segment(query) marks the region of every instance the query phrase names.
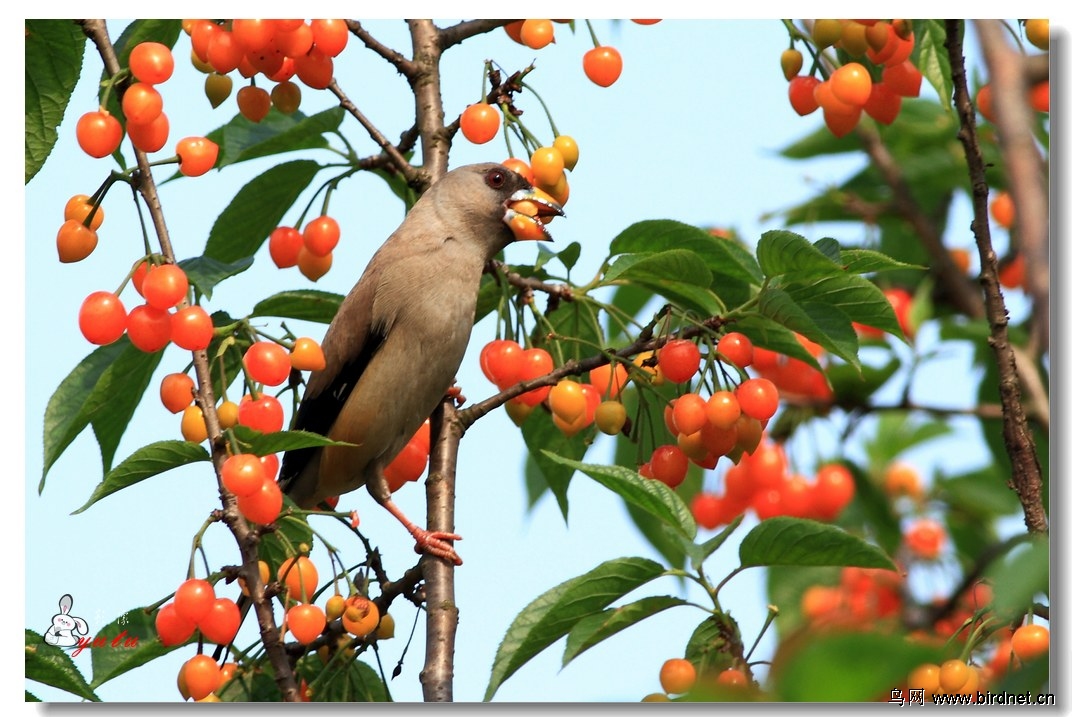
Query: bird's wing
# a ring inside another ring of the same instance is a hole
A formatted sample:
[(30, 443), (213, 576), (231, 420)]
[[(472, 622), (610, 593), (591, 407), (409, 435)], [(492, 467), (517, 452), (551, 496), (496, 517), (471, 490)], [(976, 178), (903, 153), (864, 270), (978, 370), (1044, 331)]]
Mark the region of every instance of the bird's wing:
[[(342, 304), (326, 335), (322, 346), (326, 358), (327, 368), (311, 375), (291, 429), (327, 435), (351, 393), (373, 357), (387, 338), (387, 326), (373, 322), (373, 300), (377, 283), (376, 272), (370, 269)], [(280, 475), (280, 487), (286, 492), (292, 481), (296, 479), (319, 449), (307, 448), (285, 452)]]

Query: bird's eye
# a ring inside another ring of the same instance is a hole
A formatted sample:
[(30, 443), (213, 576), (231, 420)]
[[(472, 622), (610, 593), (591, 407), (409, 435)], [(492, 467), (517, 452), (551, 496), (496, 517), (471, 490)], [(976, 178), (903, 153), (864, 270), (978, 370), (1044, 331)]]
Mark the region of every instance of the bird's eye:
[(491, 170), (486, 174), (485, 179), (488, 186), (494, 189), (500, 189), (506, 184), (506, 176), (504, 172), (500, 170)]

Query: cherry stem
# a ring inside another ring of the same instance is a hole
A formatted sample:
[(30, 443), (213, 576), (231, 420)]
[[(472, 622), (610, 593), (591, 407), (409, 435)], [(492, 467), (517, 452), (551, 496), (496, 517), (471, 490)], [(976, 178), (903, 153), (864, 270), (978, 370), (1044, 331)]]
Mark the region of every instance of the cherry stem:
[(595, 47), (600, 47), (601, 45), (594, 31), (594, 29), (590, 20), (586, 19), (585, 22), (590, 34), (593, 43)]

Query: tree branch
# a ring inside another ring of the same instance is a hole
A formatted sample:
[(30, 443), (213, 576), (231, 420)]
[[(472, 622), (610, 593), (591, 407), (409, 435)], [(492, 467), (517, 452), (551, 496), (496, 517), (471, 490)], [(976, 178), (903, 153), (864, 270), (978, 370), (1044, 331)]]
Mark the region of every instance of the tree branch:
[(420, 136), (423, 172), (415, 187), (421, 194), (429, 185), (443, 176), (447, 172), (450, 144), (450, 138), (444, 133), (444, 113), (441, 91), (440, 61), (441, 53), (438, 29), (431, 20), (406, 20), (410, 28), (413, 50), (414, 73), (407, 76), (414, 94), (416, 122)]
[(1013, 230), (1026, 264), (1026, 290), (1033, 300), (1032, 332), (1040, 351), (1045, 352), (1049, 344), (1049, 273), (1048, 190), (1046, 184), (1046, 168), (1034, 135), (1035, 116), (1026, 99), (1028, 88), (1026, 57), (1007, 43), (1005, 30), (995, 20), (979, 20), (974, 22), (990, 77), (996, 128), (1009, 191), (1016, 209)]
[(954, 87), (953, 100), (961, 125), (958, 137), (964, 147), (970, 178), (974, 216), (972, 224), (982, 264), (980, 279), (984, 291), (986, 316), (991, 328), (990, 344), (994, 352), (999, 374), (999, 392), (1004, 413), (1003, 428), (1004, 441), (1012, 464), (1011, 485), (1019, 497), (1024, 513), (1026, 526), (1030, 532), (1043, 533), (1048, 530), (1046, 516), (1042, 501), (1042, 486), (1041, 471), (1035, 445), (1027, 424), (1021, 400), (1021, 391), (1016, 358), (1008, 338), (1008, 316), (998, 282), (997, 260), (992, 246), (988, 221), (986, 167), (979, 147), (975, 123), (975, 115), (968, 91), (959, 20), (947, 20), (946, 46), (950, 60)]
[[(223, 488), (220, 478), (223, 463), (227, 457), (226, 447), (215, 406), (209, 361), (206, 350), (192, 352), (198, 387), (197, 403), (202, 410), (212, 450), (212, 461), (220, 488), (223, 506), (222, 517), (236, 539), (242, 559), (241, 573), (246, 581), (257, 615), (265, 648), (275, 673), (276, 681), (286, 701), (298, 701), (299, 694), (293, 671), (285, 653), (269, 599), (265, 596), (258, 565), (258, 534), (239, 513), (234, 496)], [(135, 148), (134, 152), (138, 166), (136, 187), (146, 203), (163, 254), (170, 263), (176, 261), (148, 158), (145, 152)], [(121, 69), (103, 19), (88, 19), (80, 21), (84, 33), (96, 46), (109, 75), (115, 76)]]
[(360, 39), (365, 46), (386, 60), (397, 69), (399, 73), (408, 78), (412, 78), (416, 71), (416, 66), (398, 51), (379, 42), (365, 29), (359, 21), (353, 20), (346, 20), (350, 32)]
[(440, 50), (444, 51), (477, 35), (487, 33), (497, 28), (513, 22), (513, 20), (493, 19), (481, 19), (460, 22), (457, 24), (440, 30), (439, 35)]
[(346, 95), (333, 77), (328, 88), (339, 100), (341, 106), (354, 116), (369, 135), (371, 139), (379, 145), (396, 170), (404, 176), (411, 183), (418, 180), (419, 174), (418, 170), (411, 165), (395, 145), (366, 117)]
[[(420, 676), (425, 702), (453, 702), (454, 652), (459, 612), (455, 597), (453, 562), (425, 554), (421, 561), (421, 568), (426, 580), (426, 659)], [(426, 488), (428, 527), (430, 531), (454, 532), (454, 512), (458, 449), (465, 428), (458, 419), (451, 400), (446, 398), (432, 415), (432, 434), (435, 438), (430, 459)]]

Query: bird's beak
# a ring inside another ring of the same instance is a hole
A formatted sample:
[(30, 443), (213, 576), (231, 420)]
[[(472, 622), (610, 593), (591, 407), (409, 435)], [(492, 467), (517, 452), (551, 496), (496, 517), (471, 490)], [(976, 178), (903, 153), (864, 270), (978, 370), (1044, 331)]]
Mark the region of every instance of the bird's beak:
[(517, 240), (539, 240), (554, 241), (544, 225), (556, 216), (564, 216), (563, 208), (548, 194), (537, 188), (517, 190), (505, 203), (505, 211), (503, 220), (511, 230)]

